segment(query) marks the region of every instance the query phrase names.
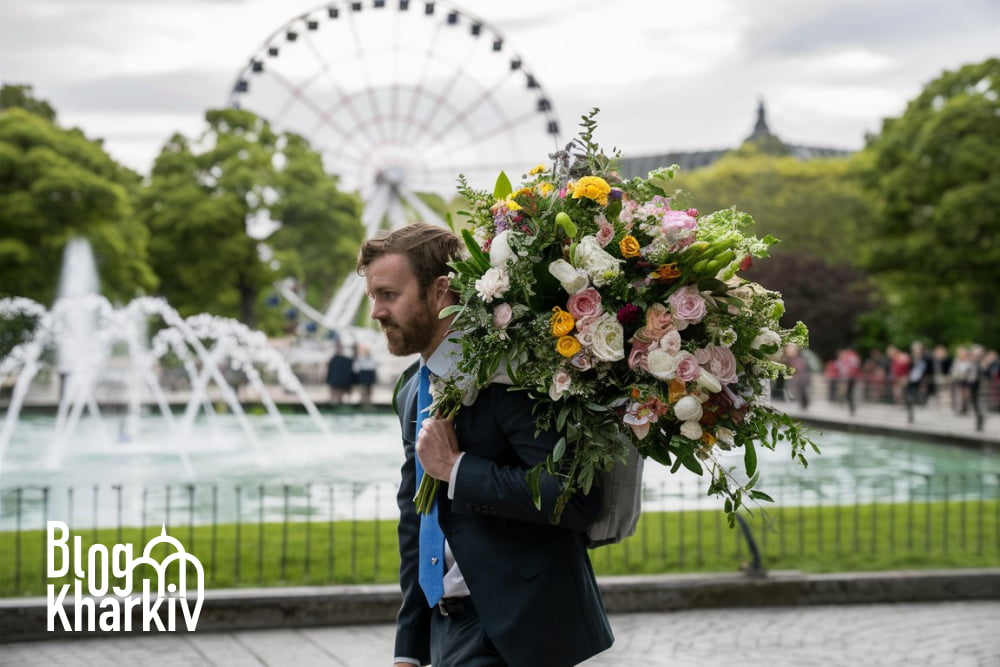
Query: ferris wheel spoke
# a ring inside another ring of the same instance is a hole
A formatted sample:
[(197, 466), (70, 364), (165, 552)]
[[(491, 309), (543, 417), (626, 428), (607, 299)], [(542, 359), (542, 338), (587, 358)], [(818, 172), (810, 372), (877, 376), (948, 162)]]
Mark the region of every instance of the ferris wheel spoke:
[(359, 150), (363, 151), (365, 147), (359, 144), (357, 136), (341, 126), (332, 115), (324, 110), (309, 96), (303, 93), (302, 88), (289, 80), (276, 71), (268, 74), (283, 87), (287, 90), (289, 96), (276, 117), (278, 121), (288, 113), (293, 105), (297, 102), (314, 114), (318, 125), (326, 126), (343, 138), (345, 145), (357, 145)]
[[(365, 92), (374, 118), (378, 119), (383, 117), (384, 113), (381, 108), (375, 93), (375, 87), (364, 55), (365, 53), (364, 41), (358, 33), (358, 27), (354, 19), (354, 10), (347, 13), (350, 31), (356, 46), (356, 51), (359, 68), (364, 80)], [(384, 127), (382, 123), (375, 123), (374, 127), (381, 141), (386, 141), (388, 137), (384, 136)]]
[[(358, 126), (362, 124), (364, 117), (356, 107), (351, 95), (347, 93), (337, 80), (332, 76), (330, 63), (325, 62), (314, 40), (307, 37), (306, 42), (320, 68), (319, 72), (331, 87), (335, 97), (334, 102), (318, 117), (325, 123), (328, 118), (332, 121), (334, 117), (333, 110), (342, 106)], [(352, 143), (358, 144), (358, 136), (346, 130), (342, 134)], [(377, 141), (373, 136), (364, 135), (369, 142)]]

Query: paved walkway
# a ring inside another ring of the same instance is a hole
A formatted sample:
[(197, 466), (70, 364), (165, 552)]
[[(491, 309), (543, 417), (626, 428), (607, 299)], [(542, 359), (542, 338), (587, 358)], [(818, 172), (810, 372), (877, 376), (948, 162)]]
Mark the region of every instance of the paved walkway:
[[(594, 667), (739, 665), (743, 667), (854, 667), (883, 666), (998, 667), (1000, 660), (1000, 601), (700, 610), (614, 615), (610, 618), (617, 638), (614, 647), (584, 664)], [(351, 667), (390, 666), (393, 626), (376, 625), (99, 639), (66, 640), (5, 645), (0, 650), (0, 666), (23, 667), (127, 665), (186, 666)]]

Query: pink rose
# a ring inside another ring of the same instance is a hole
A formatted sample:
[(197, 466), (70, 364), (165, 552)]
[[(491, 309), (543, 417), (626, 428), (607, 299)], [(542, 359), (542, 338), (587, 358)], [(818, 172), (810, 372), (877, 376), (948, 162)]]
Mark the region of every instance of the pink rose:
[(688, 352), (680, 352), (681, 359), (678, 363), (676, 373), (677, 377), (685, 382), (690, 382), (696, 380), (701, 373), (701, 367), (696, 357)]
[(644, 371), (648, 370), (646, 365), (648, 350), (648, 345), (637, 340), (633, 345), (628, 358), (628, 364), (629, 368), (634, 370), (637, 366)]
[(598, 220), (599, 225), (596, 237), (600, 245), (603, 247), (607, 246), (613, 239), (615, 235), (614, 229), (603, 216), (600, 216)]
[(493, 313), (493, 323), (495, 328), (500, 329), (505, 329), (510, 322), (512, 318), (513, 313), (511, 305), (507, 303), (501, 303), (494, 308)]
[(567, 302), (567, 309), (577, 321), (587, 317), (598, 316), (602, 314), (602, 301), (600, 293), (595, 288), (587, 288), (571, 295)]
[(695, 356), (701, 365), (714, 375), (724, 384), (729, 384), (737, 382), (737, 363), (735, 357), (729, 348), (721, 346), (710, 346), (706, 348), (697, 350)]
[(707, 310), (705, 300), (698, 291), (696, 286), (688, 285), (677, 290), (670, 296), (668, 302), (675, 318), (687, 324), (696, 324), (704, 318)]
[(659, 339), (659, 346), (670, 355), (675, 355), (680, 353), (682, 341), (680, 333), (676, 329), (672, 329)]

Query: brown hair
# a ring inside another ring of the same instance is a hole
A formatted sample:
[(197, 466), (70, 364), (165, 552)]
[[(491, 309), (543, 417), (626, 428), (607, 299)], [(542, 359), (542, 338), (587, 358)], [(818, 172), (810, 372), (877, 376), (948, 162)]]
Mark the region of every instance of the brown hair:
[(378, 258), (390, 254), (401, 254), (406, 257), (423, 293), (438, 277), (446, 275), (451, 271), (448, 262), (461, 258), (461, 244), (457, 236), (444, 226), (421, 222), (414, 222), (387, 233), (383, 232), (364, 242), (359, 253), (356, 269), (358, 275), (364, 276), (368, 265)]

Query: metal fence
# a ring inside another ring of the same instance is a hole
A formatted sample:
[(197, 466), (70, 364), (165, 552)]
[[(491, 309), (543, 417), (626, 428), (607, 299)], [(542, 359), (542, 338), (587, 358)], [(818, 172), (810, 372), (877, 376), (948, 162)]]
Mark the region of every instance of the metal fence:
[[(177, 485), (132, 488), (122, 485), (75, 487), (14, 487), (0, 490), (0, 541), (0, 595), (34, 594), (43, 589), (47, 521), (61, 521), (86, 544), (133, 544), (137, 552), (163, 529), (203, 562), (208, 585), (217, 587), (277, 583), (285, 585), (393, 581), (397, 571), (395, 484), (315, 484)], [(734, 529), (727, 525), (719, 499), (706, 496), (704, 483), (675, 480), (644, 486), (644, 511), (636, 535), (616, 546), (599, 548), (592, 554), (598, 573), (661, 572), (716, 567), (727, 571), (740, 567), (797, 567), (799, 563), (835, 559), (862, 562), (868, 554), (897, 557), (902, 566), (932, 556), (945, 565), (953, 555), (1000, 563), (1000, 473), (981, 473), (950, 476), (917, 475), (855, 479), (823, 484), (805, 484), (801, 478), (771, 484), (776, 502), (758, 508)]]

